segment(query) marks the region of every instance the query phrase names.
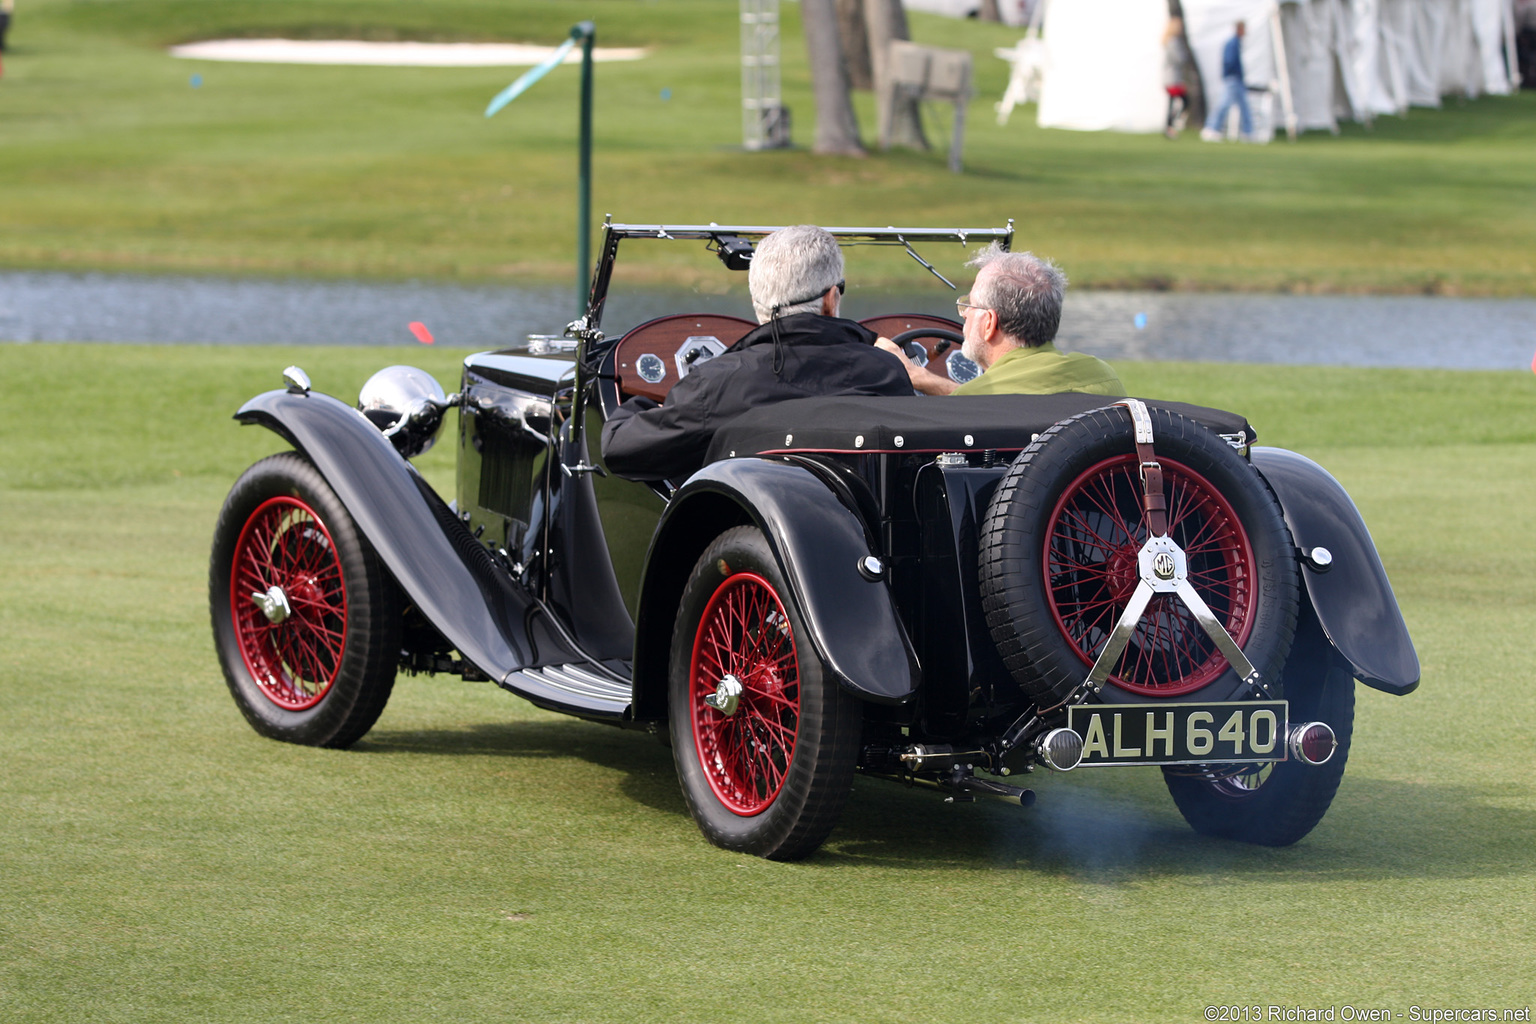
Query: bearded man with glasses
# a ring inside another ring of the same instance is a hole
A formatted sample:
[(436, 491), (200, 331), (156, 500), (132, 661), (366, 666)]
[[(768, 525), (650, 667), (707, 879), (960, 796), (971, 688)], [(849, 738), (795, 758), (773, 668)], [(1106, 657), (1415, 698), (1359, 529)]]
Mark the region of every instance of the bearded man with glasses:
[[(905, 364), (915, 390), (930, 395), (1038, 394), (1076, 392), (1123, 397), (1127, 392), (1114, 370), (1106, 362), (1085, 353), (1063, 353), (1053, 343), (1059, 326), (1067, 278), (1057, 266), (1028, 252), (1010, 253), (994, 243), (967, 263), (979, 269), (970, 292), (956, 301), (957, 310), (963, 323), (962, 353), (982, 368), (982, 374), (962, 386), (909, 361)], [(893, 353), (902, 354), (894, 344), (882, 339), (876, 345)]]

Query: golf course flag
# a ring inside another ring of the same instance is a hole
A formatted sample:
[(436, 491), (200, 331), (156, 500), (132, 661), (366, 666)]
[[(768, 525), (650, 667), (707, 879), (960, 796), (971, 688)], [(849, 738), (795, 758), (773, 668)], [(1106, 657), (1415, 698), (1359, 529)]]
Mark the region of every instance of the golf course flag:
[(525, 73), (491, 100), (485, 111), (485, 117), (489, 118), (493, 116), (556, 67), (574, 47), (579, 38), (573, 29), (572, 36), (563, 43), (545, 60)]

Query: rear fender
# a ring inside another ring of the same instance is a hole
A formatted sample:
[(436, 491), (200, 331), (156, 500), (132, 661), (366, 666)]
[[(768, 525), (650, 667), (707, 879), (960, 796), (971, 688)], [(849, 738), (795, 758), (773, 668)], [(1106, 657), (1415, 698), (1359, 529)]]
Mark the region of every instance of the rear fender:
[(261, 424), (282, 436), (311, 461), (328, 482), (410, 600), (470, 663), (500, 684), (519, 668), (565, 660), (561, 644), (546, 628), (534, 625), (532, 638), (524, 624), (542, 618), (531, 614), (534, 604), (505, 575), (388, 439), (358, 410), (325, 394), (270, 391), (251, 399), (234, 416), (243, 424)]
[(1344, 488), (1322, 466), (1296, 453), (1279, 448), (1253, 447), (1251, 460), (1276, 495), (1295, 544), (1304, 556), (1320, 546), (1332, 554), (1331, 569), (1319, 573), (1302, 558), (1305, 590), (1329, 643), (1348, 662), (1355, 677), (1369, 686), (1398, 695), (1414, 691), (1420, 680), (1419, 661), (1385, 571), (1365, 523)]
[(859, 572), (859, 561), (874, 553), (861, 520), (809, 468), (774, 459), (744, 458), (715, 462), (694, 475), (674, 496), (657, 527), (647, 557), (639, 607), (634, 664), (635, 718), (655, 720), (666, 718), (670, 644), (680, 598), (697, 559), (716, 536), (734, 526), (752, 524), (762, 530), (790, 587), (789, 595), (806, 627), (814, 655), (839, 685), (860, 698), (886, 704), (902, 704), (914, 694), (922, 677), (917, 659), (885, 580), (869, 580)]

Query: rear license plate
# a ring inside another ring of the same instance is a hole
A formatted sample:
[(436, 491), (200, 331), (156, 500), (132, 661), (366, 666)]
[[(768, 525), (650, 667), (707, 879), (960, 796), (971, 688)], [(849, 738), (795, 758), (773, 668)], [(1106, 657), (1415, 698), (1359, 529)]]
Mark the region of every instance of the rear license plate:
[(1150, 765), (1285, 761), (1289, 703), (1284, 700), (1198, 704), (1118, 705), (1072, 705), (1068, 710), (1068, 726), (1084, 739), (1082, 765)]

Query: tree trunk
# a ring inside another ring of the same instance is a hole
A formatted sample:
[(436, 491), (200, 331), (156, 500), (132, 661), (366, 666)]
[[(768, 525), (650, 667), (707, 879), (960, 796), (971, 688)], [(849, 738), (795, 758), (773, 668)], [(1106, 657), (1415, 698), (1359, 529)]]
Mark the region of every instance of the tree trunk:
[(842, 61), (835, 0), (802, 0), (801, 10), (816, 103), (816, 128), (813, 152), (820, 154), (853, 155), (863, 156), (865, 152), (860, 142), (858, 124), (852, 106), (847, 74)]
[(869, 91), (873, 89), (873, 74), (871, 63), (868, 33), (864, 13), (864, 0), (836, 0), (837, 15), (843, 63), (847, 71), (850, 87), (855, 90)]
[(888, 150), (892, 145), (925, 150), (930, 149), (922, 128), (918, 102), (914, 99), (894, 99), (889, 82), (889, 43), (893, 40), (909, 40), (910, 36), (901, 0), (864, 0), (864, 6), (880, 130), (880, 147)]
[(997, 22), (1001, 22), (1001, 16), (999, 8), (998, 0), (981, 0), (977, 18), (982, 21)]

